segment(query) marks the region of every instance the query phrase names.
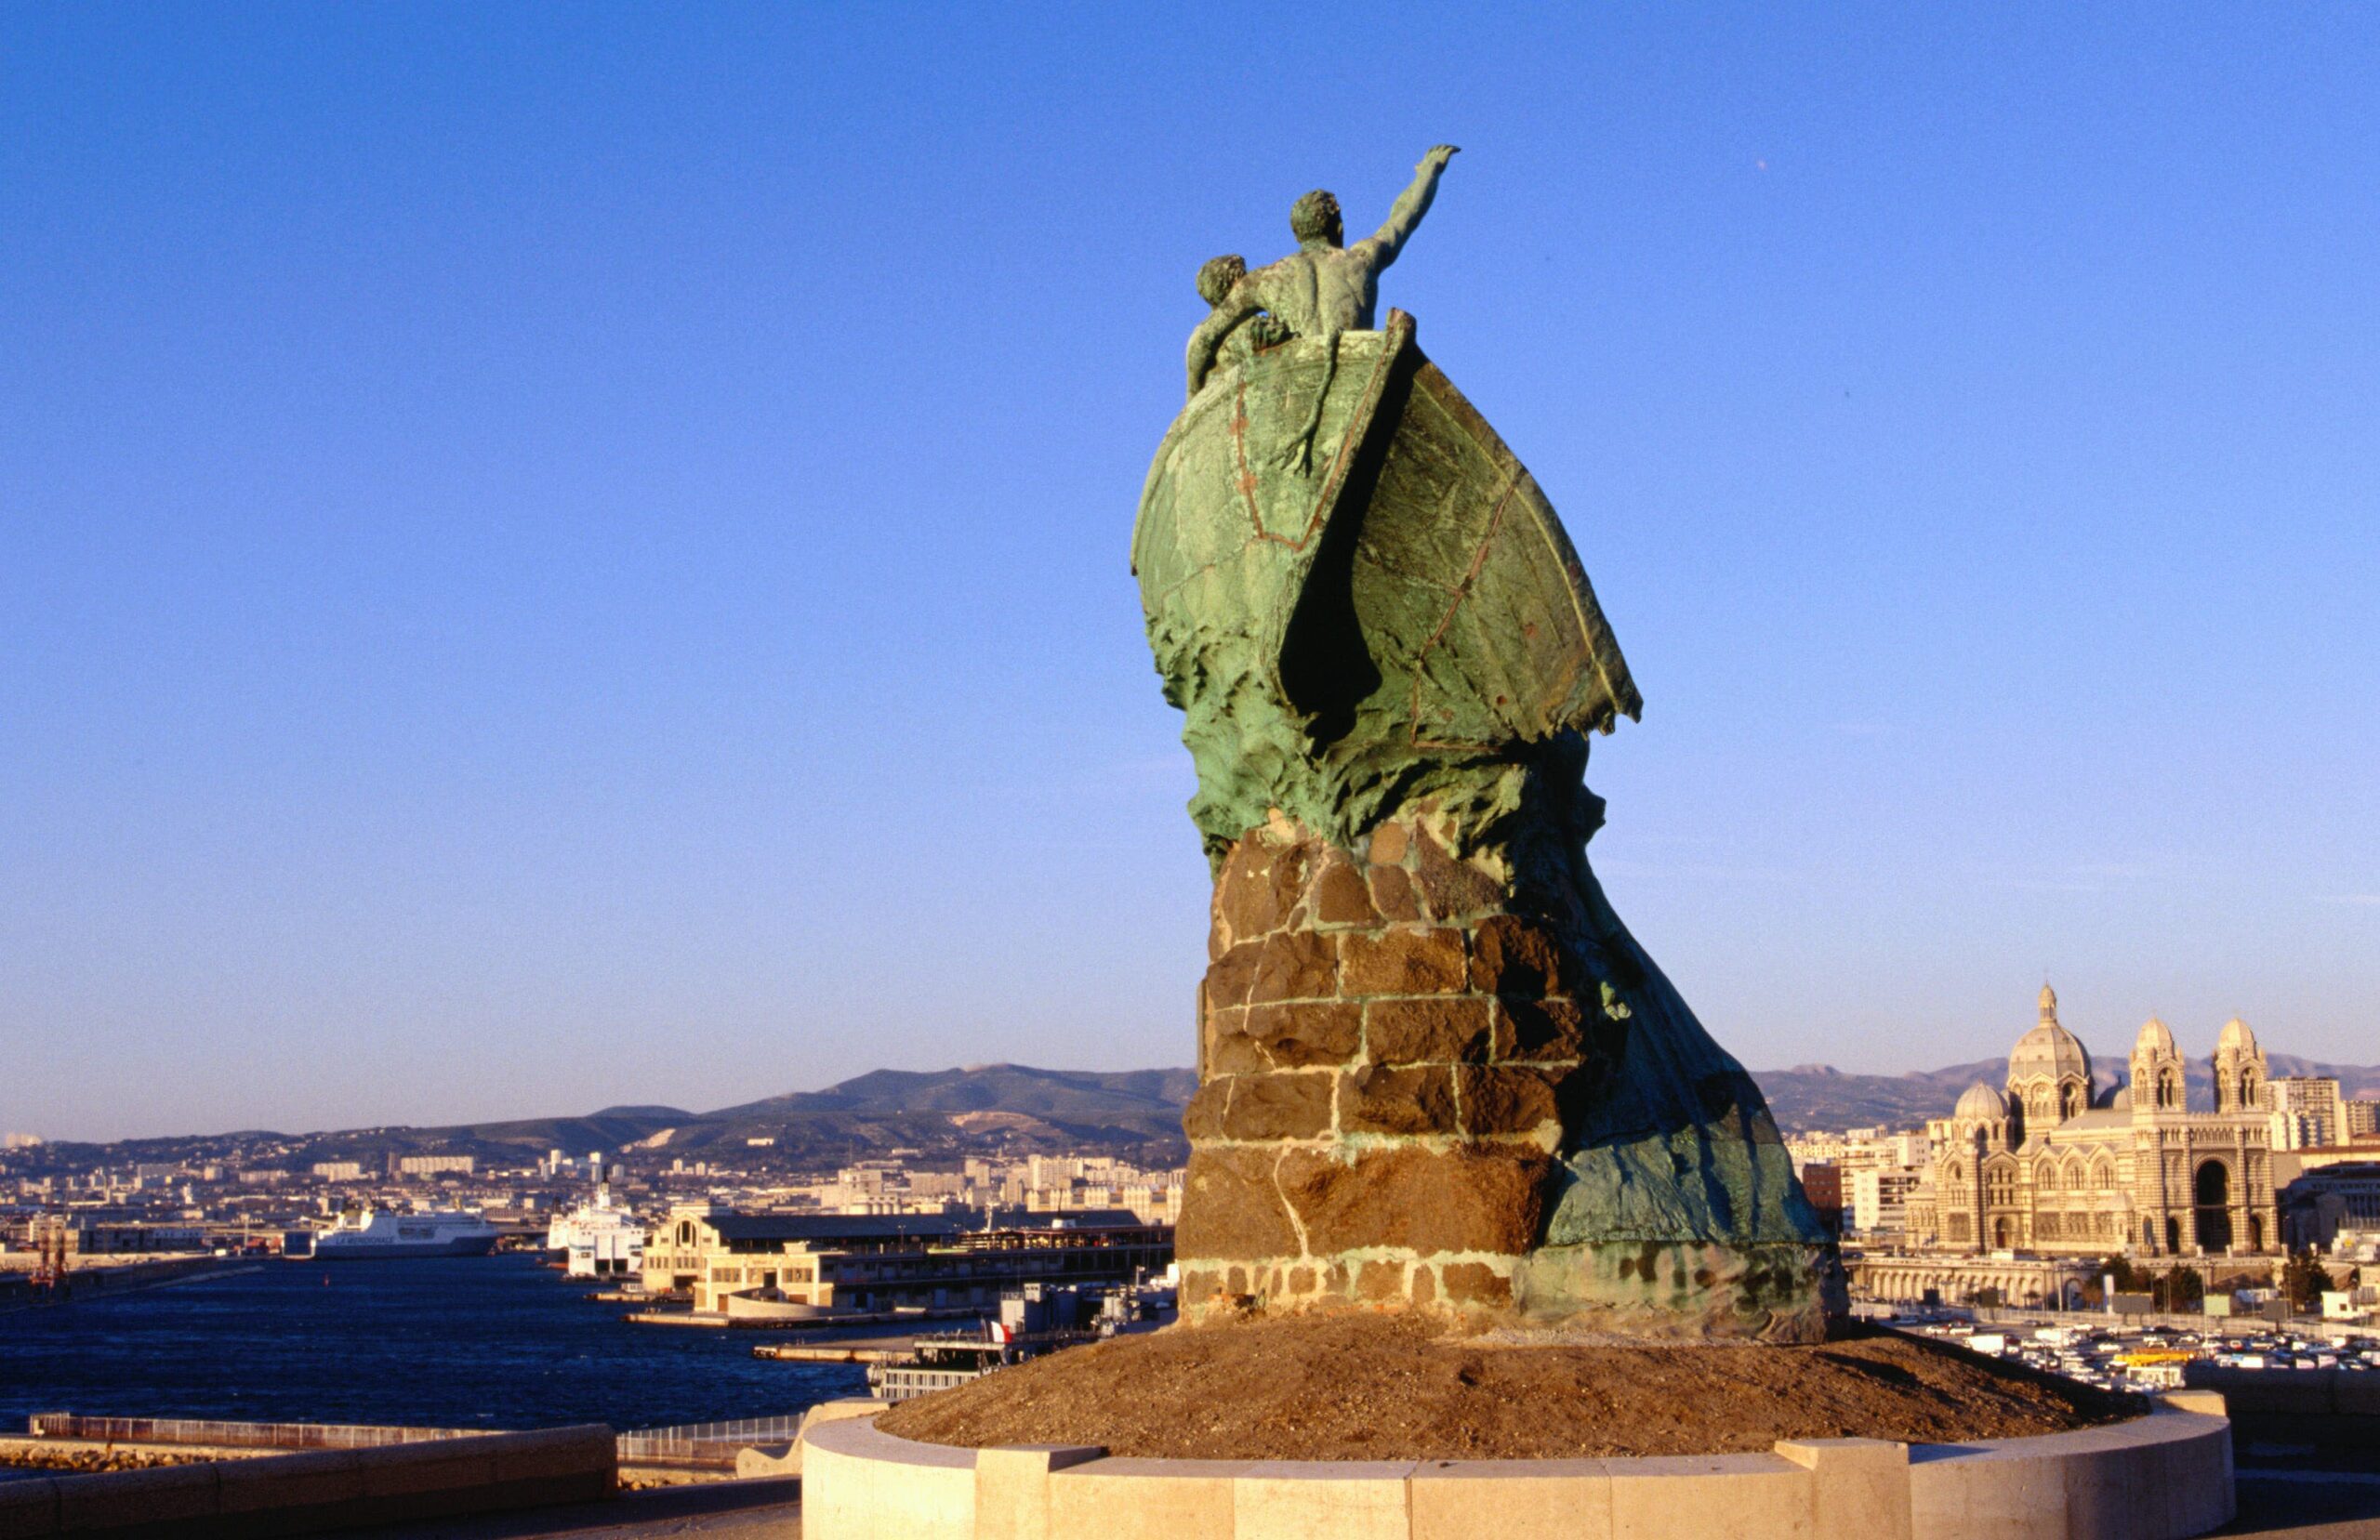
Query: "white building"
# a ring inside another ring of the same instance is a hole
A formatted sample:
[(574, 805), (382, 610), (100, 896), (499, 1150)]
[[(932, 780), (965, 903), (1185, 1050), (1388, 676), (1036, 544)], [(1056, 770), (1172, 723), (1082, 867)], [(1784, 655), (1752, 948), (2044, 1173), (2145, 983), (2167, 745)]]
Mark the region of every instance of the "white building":
[(2337, 1079), (2331, 1077), (2276, 1077), (2268, 1083), (2271, 1112), (2271, 1149), (2286, 1151), (2328, 1147), (2344, 1143), (2347, 1135), (2346, 1109)]
[(1871, 1233), (1906, 1231), (1908, 1202), (1924, 1186), (1928, 1174), (1923, 1167), (1870, 1165), (1850, 1171), (1846, 1195), (1853, 1227), (1861, 1232)]

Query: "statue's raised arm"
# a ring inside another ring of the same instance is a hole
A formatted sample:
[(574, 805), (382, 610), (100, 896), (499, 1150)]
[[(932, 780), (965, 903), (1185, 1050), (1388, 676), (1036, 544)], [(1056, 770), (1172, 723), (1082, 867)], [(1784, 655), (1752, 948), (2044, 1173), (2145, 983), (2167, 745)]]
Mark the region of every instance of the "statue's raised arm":
[(1439, 180), (1451, 156), (1458, 152), (1458, 147), (1443, 144), (1431, 148), (1418, 165), (1414, 179), (1394, 204), (1388, 217), (1371, 240), (1382, 248), (1382, 265), (1393, 262), (1431, 205)]

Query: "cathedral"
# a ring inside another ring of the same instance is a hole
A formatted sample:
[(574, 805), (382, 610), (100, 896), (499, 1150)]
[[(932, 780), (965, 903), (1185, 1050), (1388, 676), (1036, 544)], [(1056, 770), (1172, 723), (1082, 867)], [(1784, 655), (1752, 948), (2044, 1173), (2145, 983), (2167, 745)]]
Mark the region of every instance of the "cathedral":
[(2152, 1018), (2141, 1029), (2131, 1054), (2129, 1084), (2095, 1096), (2091, 1055), (2057, 1020), (2056, 994), (2045, 985), (2040, 995), (2038, 1023), (2012, 1050), (2004, 1092), (1979, 1082), (1964, 1092), (1950, 1118), (1929, 1121), (1934, 1178), (1930, 1224), (1930, 1244), (1954, 1249), (2160, 1257), (2260, 1254), (2278, 1249), (2280, 1235), (2270, 1162), (2267, 1060), (2252, 1031), (2237, 1018), (2223, 1027), (2214, 1057), (2215, 1108), (2193, 1112), (2185, 1103), (2185, 1061), (2168, 1027)]

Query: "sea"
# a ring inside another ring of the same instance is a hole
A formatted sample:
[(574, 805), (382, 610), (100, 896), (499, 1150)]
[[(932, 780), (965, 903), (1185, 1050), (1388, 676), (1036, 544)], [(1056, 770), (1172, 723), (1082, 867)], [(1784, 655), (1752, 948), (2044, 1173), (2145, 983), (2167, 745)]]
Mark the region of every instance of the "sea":
[(248, 1270), (101, 1298), (0, 1312), (0, 1433), (20, 1433), (32, 1413), (516, 1429), (598, 1422), (626, 1430), (796, 1414), (821, 1401), (867, 1393), (862, 1367), (784, 1362), (751, 1356), (765, 1332), (629, 1323), (625, 1304), (589, 1299), (597, 1283), (566, 1276), (525, 1253), (485, 1257), (340, 1262), (265, 1261)]

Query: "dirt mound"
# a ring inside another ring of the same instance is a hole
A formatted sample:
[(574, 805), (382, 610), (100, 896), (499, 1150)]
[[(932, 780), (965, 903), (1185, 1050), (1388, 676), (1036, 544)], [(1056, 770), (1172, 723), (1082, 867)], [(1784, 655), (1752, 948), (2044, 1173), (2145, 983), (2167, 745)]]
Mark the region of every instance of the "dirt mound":
[(1047, 1442), (1102, 1445), (1117, 1456), (1244, 1459), (1470, 1459), (1638, 1456), (1765, 1452), (1780, 1437), (1868, 1437), (1930, 1443), (2045, 1434), (2140, 1415), (2145, 1403), (1922, 1338), (1872, 1330), (1811, 1347), (1668, 1345), (1510, 1346), (1452, 1335), (1411, 1317), (1305, 1316), (1178, 1327), (1060, 1352), (889, 1410), (877, 1425), (904, 1439), (964, 1446)]

